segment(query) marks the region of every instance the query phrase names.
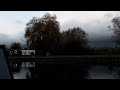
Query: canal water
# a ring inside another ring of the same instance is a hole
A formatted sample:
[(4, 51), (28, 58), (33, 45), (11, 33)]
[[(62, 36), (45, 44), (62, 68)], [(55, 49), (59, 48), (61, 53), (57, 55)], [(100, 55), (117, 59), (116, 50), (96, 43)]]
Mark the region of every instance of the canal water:
[[(108, 66), (96, 65), (97, 66), (93, 65), (95, 66), (90, 66), (90, 68), (88, 70), (87, 76), (84, 77), (87, 79), (120, 79), (120, 67), (115, 67), (109, 68)], [(30, 75), (28, 76), (31, 77), (31, 73), (29, 69), (29, 66), (25, 66), (23, 64), (19, 72), (18, 73), (14, 73), (13, 75), (15, 80), (16, 79), (27, 79), (26, 75)]]
[(120, 67), (112, 67), (112, 69), (108, 68), (110, 67), (104, 66), (91, 66), (89, 70), (88, 69), (88, 74), (87, 79), (120, 79)]
[(13, 74), (15, 80), (16, 79), (27, 79), (27, 74), (31, 75), (31, 73), (27, 67), (22, 67), (20, 71), (16, 73)]
[(31, 67), (35, 67), (35, 63), (26, 62), (22, 62), (22, 65), (19, 71), (20, 72), (13, 72), (13, 75), (14, 79), (27, 79), (27, 75), (30, 79), (31, 77), (31, 73), (29, 69)]

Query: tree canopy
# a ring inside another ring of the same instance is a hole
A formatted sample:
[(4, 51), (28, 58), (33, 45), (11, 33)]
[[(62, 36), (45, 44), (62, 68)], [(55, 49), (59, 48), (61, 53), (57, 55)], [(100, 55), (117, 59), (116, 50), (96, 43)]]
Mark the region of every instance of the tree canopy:
[(42, 17), (40, 18), (34, 17), (26, 24), (25, 37), (27, 40), (27, 47), (28, 45), (29, 49), (33, 49), (45, 51), (49, 51), (53, 49), (57, 48), (57, 45), (59, 41), (60, 35), (60, 31), (59, 33), (60, 28), (60, 24), (57, 20), (57, 19), (56, 15), (53, 15), (53, 16), (48, 13), (47, 13)]
[(69, 50), (78, 51), (86, 48), (87, 46), (88, 37), (87, 33), (80, 28), (79, 27), (75, 27), (71, 29), (67, 29), (69, 30), (63, 32), (62, 34), (63, 36), (62, 35), (63, 39), (62, 37), (63, 48)]
[(22, 48), (21, 44), (18, 42), (13, 42), (12, 44), (11, 42), (10, 49), (14, 49), (19, 50)]
[(113, 31), (115, 40), (117, 45), (119, 44), (120, 46), (120, 17), (117, 17), (113, 18), (111, 22), (112, 22), (112, 26), (109, 26), (110, 30), (112, 30)]

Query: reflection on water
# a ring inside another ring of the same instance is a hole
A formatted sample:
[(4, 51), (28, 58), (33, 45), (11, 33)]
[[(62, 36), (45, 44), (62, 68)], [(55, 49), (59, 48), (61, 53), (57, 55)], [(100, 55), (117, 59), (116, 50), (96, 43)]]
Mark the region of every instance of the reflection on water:
[(112, 67), (112, 69), (108, 68), (110, 67), (104, 66), (90, 66), (92, 67), (88, 70), (89, 74), (88, 72), (88, 77), (86, 78), (91, 79), (119, 79), (120, 77), (119, 78), (120, 74), (119, 76), (120, 72), (120, 67)]
[[(31, 73), (29, 69), (31, 67), (35, 67), (35, 63), (34, 62), (30, 63), (32, 62), (22, 62), (22, 64), (20, 70), (17, 70), (17, 72), (13, 72), (14, 79), (26, 79), (31, 78)], [(15, 65), (16, 65), (16, 64), (15, 63)]]
[(27, 75), (29, 75), (30, 78), (31, 74), (31, 73), (27, 67), (22, 67), (20, 71), (18, 73), (14, 73), (13, 75), (15, 80), (16, 79), (27, 79)]
[(49, 79), (56, 79), (61, 80), (65, 79), (63, 80), (72, 79), (79, 79), (77, 80), (82, 79), (119, 79), (120, 77), (120, 67), (114, 67), (110, 68), (107, 66), (98, 65), (94, 66), (96, 65), (89, 66), (73, 65), (74, 66), (68, 65), (64, 66), (66, 65), (58, 66), (60, 65), (55, 66), (43, 65), (43, 66), (41, 65), (36, 67), (31, 68), (25, 67), (21, 67), (20, 71), (17, 73), (12, 74), (14, 75), (14, 79), (27, 79), (27, 76), (29, 76), (29, 78), (36, 79), (44, 79), (42, 78)]

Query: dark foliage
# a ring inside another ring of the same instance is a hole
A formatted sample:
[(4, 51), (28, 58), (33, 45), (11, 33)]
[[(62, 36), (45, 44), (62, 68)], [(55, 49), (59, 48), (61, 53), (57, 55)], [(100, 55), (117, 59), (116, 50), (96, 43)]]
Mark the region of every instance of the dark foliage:
[(112, 30), (114, 34), (114, 39), (116, 43), (116, 47), (118, 45), (120, 45), (120, 17), (116, 17), (112, 19), (112, 26), (109, 26), (110, 30)]
[(33, 17), (33, 19), (28, 22), (26, 26), (25, 35), (26, 40), (27, 38), (27, 45), (29, 48), (30, 49), (35, 49), (35, 50), (43, 52), (43, 51), (46, 52), (54, 50), (57, 48), (60, 36), (60, 31), (59, 33), (60, 28), (60, 25), (58, 21), (57, 22), (57, 18), (56, 15), (52, 16), (48, 13), (43, 16), (44, 17), (39, 18)]
[(11, 42), (10, 49), (12, 49), (21, 50), (22, 48), (21, 44), (18, 42), (13, 42), (12, 44)]
[(61, 39), (59, 47), (59, 50), (54, 53), (65, 54), (63, 55), (70, 54), (85, 54), (88, 50), (88, 37), (87, 33), (80, 28), (79, 27), (75, 27), (73, 28), (68, 30), (61, 33)]

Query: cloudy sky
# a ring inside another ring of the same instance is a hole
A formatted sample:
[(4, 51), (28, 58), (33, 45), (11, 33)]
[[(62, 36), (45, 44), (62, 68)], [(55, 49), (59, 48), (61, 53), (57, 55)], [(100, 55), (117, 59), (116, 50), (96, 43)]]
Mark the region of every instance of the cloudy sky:
[(56, 14), (57, 17), (59, 22), (60, 22), (61, 27), (60, 27), (62, 32), (70, 28), (76, 27), (80, 27), (89, 34), (89, 44), (93, 46), (100, 46), (113, 45), (112, 36), (112, 32), (109, 31), (108, 26), (111, 25), (111, 20), (115, 17), (120, 15), (120, 12), (118, 11), (0, 11), (0, 43), (8, 43), (8, 44), (12, 41), (18, 41), (24, 43), (25, 43), (24, 40), (25, 42), (24, 36), (26, 24), (32, 17), (41, 17), (47, 12), (51, 14), (51, 15)]

